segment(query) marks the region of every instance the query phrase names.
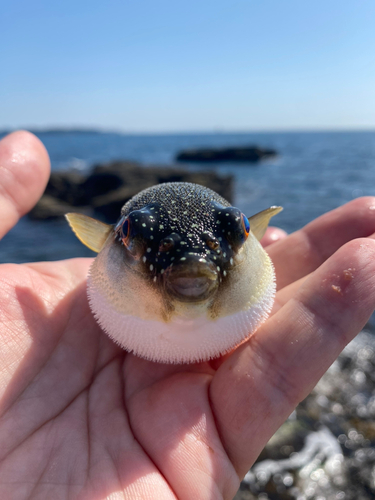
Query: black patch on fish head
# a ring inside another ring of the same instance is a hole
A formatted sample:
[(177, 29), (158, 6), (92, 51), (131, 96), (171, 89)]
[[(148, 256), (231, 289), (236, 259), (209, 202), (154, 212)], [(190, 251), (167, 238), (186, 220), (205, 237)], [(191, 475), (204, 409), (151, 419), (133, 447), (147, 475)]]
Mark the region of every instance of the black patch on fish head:
[(184, 301), (195, 301), (206, 300), (213, 295), (221, 283), (225, 284), (226, 278), (245, 239), (242, 225), (241, 212), (215, 193), (201, 186), (187, 183), (167, 183), (148, 188), (137, 195), (124, 205), (120, 225), (128, 219), (131, 227), (128, 239), (125, 244), (125, 249), (136, 264), (134, 268), (142, 273), (143, 278), (148, 280), (172, 298)]

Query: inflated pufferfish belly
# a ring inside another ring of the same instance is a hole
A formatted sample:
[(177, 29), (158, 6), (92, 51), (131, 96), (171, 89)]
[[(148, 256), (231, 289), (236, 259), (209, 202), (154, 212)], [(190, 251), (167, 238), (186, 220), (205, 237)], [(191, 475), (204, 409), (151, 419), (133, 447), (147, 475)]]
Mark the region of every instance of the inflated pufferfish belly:
[(113, 227), (79, 214), (67, 214), (67, 219), (78, 238), (89, 247), (99, 253), (91, 267), (88, 282), (88, 299), (95, 318), (104, 331), (123, 348), (149, 360), (168, 363), (188, 363), (202, 361), (220, 356), (245, 341), (269, 315), (275, 295), (275, 279), (271, 260), (258, 241), (263, 235), (271, 217), (280, 211), (282, 207), (272, 207), (248, 219), (245, 215), (212, 190), (190, 183), (166, 183), (149, 188), (139, 193), (123, 206), (118, 223)]

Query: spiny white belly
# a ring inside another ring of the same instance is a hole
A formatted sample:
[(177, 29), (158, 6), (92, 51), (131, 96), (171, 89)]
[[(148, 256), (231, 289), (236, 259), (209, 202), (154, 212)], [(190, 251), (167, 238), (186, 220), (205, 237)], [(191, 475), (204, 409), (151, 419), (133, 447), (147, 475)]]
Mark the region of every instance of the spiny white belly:
[(210, 321), (205, 317), (199, 317), (194, 319), (180, 318), (176, 317), (167, 323), (159, 321), (143, 319), (129, 314), (124, 314), (114, 309), (111, 304), (89, 280), (88, 293), (90, 306), (98, 322), (102, 328), (113, 340), (124, 348), (138, 356), (154, 361), (169, 363), (190, 363), (203, 361), (218, 357), (236, 347), (249, 337), (268, 316), (272, 307), (275, 293), (275, 281), (271, 279), (262, 296), (257, 297), (257, 301), (248, 309)]

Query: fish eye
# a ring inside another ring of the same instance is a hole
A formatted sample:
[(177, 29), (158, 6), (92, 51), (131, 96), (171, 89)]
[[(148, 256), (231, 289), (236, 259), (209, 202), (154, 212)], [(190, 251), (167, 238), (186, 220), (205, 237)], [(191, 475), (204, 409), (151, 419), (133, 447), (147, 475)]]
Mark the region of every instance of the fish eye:
[(250, 224), (248, 218), (242, 213), (241, 215), (241, 219), (242, 227), (244, 231), (245, 241), (249, 235), (250, 231)]
[(121, 239), (125, 246), (129, 246), (130, 228), (130, 222), (128, 216), (121, 224), (121, 221), (118, 227), (120, 239)]

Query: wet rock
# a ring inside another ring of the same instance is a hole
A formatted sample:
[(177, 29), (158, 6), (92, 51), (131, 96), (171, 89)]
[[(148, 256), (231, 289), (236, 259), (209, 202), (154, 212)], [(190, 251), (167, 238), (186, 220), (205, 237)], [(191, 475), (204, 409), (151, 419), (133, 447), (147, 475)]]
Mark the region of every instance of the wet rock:
[(266, 446), (257, 462), (245, 477), (235, 498), (239, 500), (250, 498), (280, 500), (369, 500), (375, 497), (375, 334), (365, 331), (359, 334), (347, 347), (319, 382), (312, 393), (297, 408), (291, 417), (277, 432)]
[(185, 162), (193, 162), (202, 163), (219, 162), (254, 163), (259, 161), (264, 158), (276, 155), (276, 150), (268, 149), (257, 147), (232, 147), (230, 148), (208, 148), (188, 150), (184, 150), (178, 153), (176, 157), (176, 161)]
[(140, 191), (156, 184), (167, 182), (191, 182), (203, 185), (212, 189), (217, 192), (229, 201), (233, 199), (233, 177), (229, 175), (221, 175), (214, 172), (189, 172), (177, 167), (159, 166), (144, 167), (137, 163), (121, 161), (95, 166), (88, 175), (73, 171), (59, 172), (52, 172), (51, 176), (43, 196), (34, 209), (30, 212), (30, 217), (36, 219), (45, 219), (59, 217), (69, 211), (76, 211), (90, 214), (108, 222), (115, 222), (124, 203)]
[(56, 172), (52, 172), (44, 194), (48, 196), (50, 199), (54, 198), (70, 205), (76, 206), (85, 204), (87, 199), (85, 193), (82, 191), (81, 186), (85, 178), (81, 173), (74, 171), (60, 171)]
[[(44, 195), (39, 201), (32, 211), (28, 214), (31, 219), (36, 220), (52, 219), (55, 218), (62, 217), (68, 212), (72, 211), (72, 205), (61, 200), (48, 195)], [(88, 211), (87, 207), (79, 207), (74, 210), (81, 213), (87, 213)]]

